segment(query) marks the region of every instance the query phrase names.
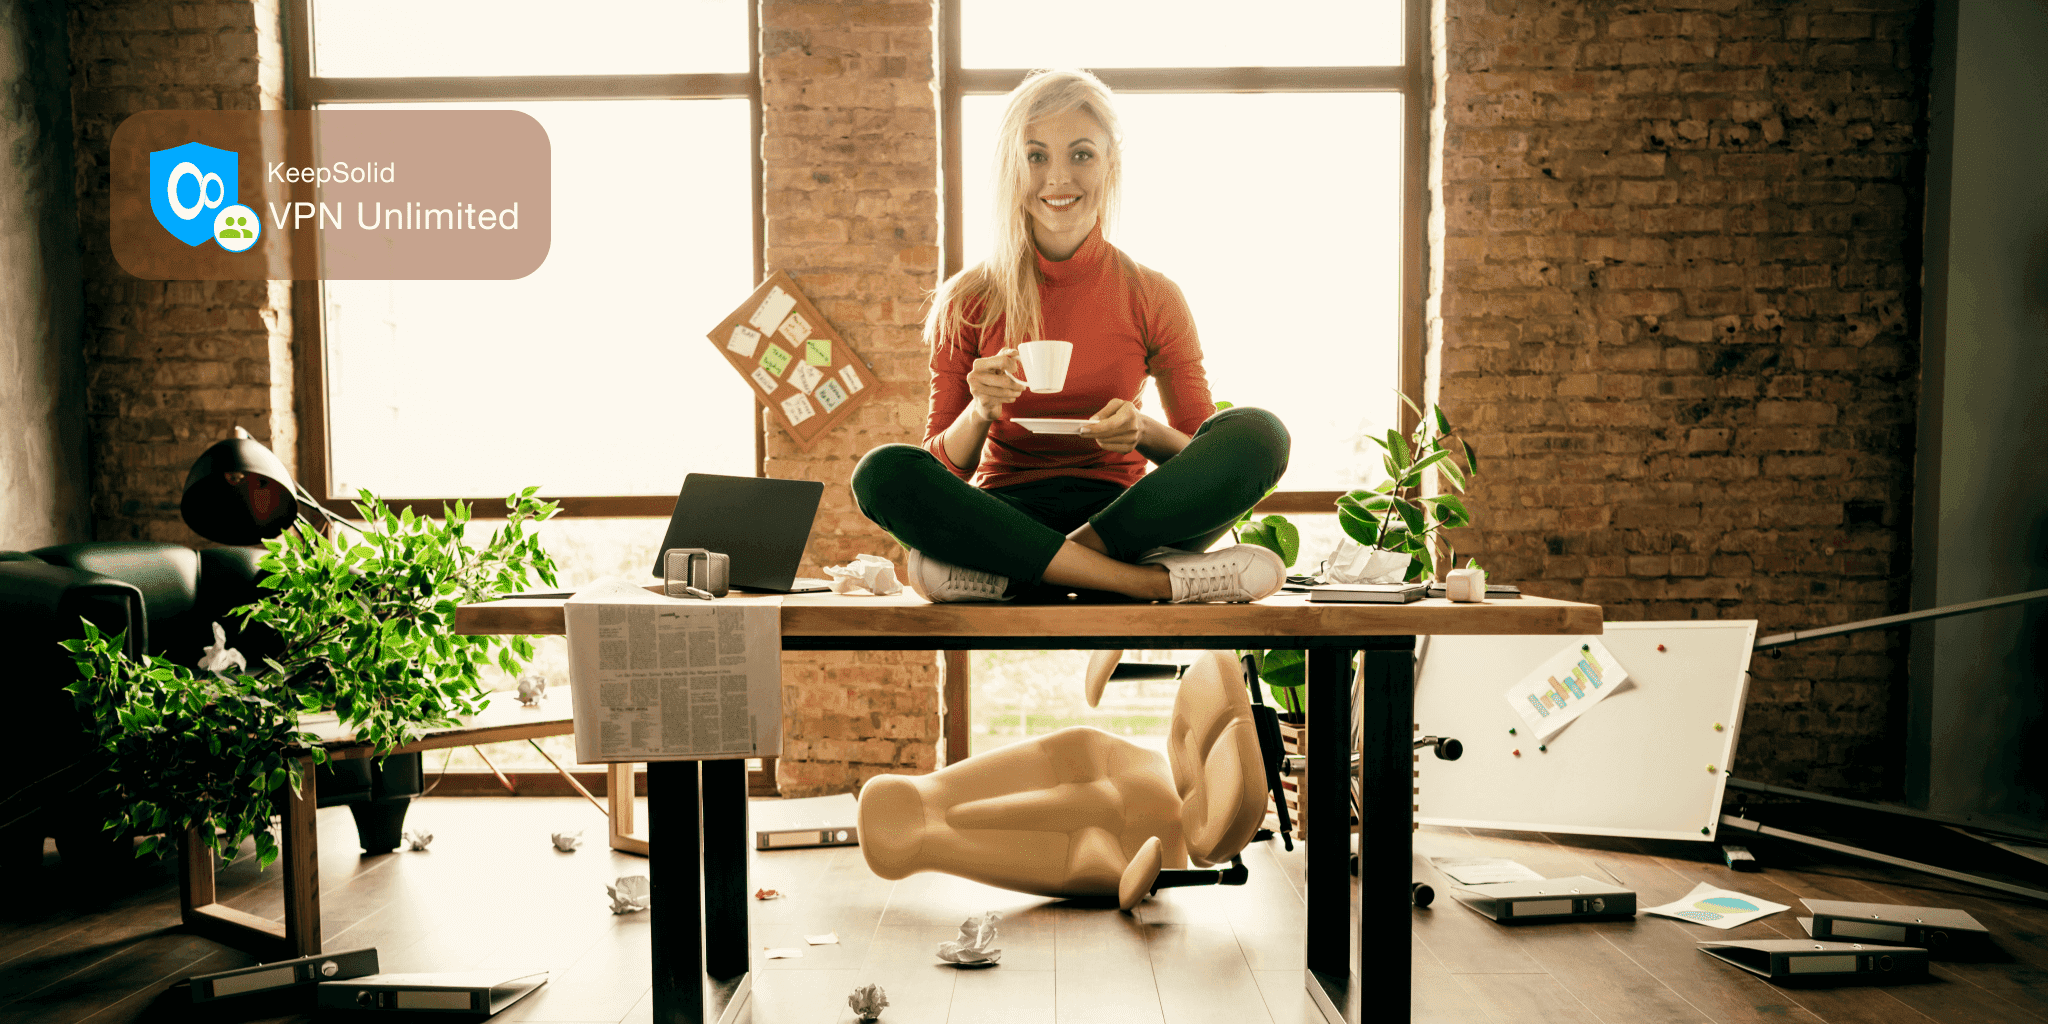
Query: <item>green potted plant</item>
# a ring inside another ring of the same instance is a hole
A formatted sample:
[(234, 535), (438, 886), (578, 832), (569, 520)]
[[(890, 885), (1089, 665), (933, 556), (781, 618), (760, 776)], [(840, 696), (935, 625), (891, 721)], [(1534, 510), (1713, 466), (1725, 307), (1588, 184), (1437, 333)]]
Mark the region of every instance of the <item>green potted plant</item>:
[(212, 823), (223, 858), (232, 859), (243, 841), (254, 836), (260, 866), (274, 861), (278, 850), (268, 830), (281, 786), (300, 786), (298, 749), (308, 750), (316, 763), (325, 761), (320, 748), (300, 726), (300, 716), (331, 711), (359, 738), (382, 753), (481, 708), (489, 695), (480, 682), (481, 669), (493, 663), (513, 676), (534, 652), (529, 637), (459, 636), (451, 632), (457, 607), (525, 588), (532, 577), (554, 586), (557, 568), (531, 528), (554, 515), (558, 506), (534, 499), (535, 487), (507, 498), (506, 524), (476, 546), (466, 542), (471, 508), (457, 501), (440, 521), (392, 511), (367, 490), (356, 504), (367, 528), (330, 539), (301, 526), (265, 543), (266, 596), (243, 609), (243, 622), (267, 625), (280, 638), (283, 649), (252, 664), (225, 651), (209, 651), (210, 671), (197, 672), (158, 657), (139, 662), (124, 655), (120, 637), (106, 637), (87, 622), (83, 639), (65, 641), (81, 676), (69, 688), (111, 760), (105, 782), (117, 808), (107, 827), (144, 837), (137, 854), (169, 852), (162, 838)]
[[(1432, 406), (1426, 413), (1404, 394), (1401, 399), (1417, 414), (1417, 426), (1409, 438), (1394, 430), (1370, 438), (1381, 447), (1388, 479), (1374, 488), (1353, 490), (1336, 500), (1340, 526), (1367, 556), (1346, 566), (1328, 565), (1326, 572), (1362, 574), (1381, 578), (1396, 573), (1406, 581), (1438, 577), (1436, 549), (1441, 546), (1441, 564), (1455, 565), (1455, 554), (1446, 535), (1448, 531), (1472, 523), (1463, 500), (1453, 493), (1424, 494), (1425, 472), (1434, 468), (1451, 489), (1463, 494), (1468, 478), (1478, 472), (1478, 460), (1470, 444), (1456, 437), (1440, 406)], [(1462, 449), (1464, 468), (1459, 467), (1452, 441)], [(1341, 545), (1332, 562), (1344, 553)]]

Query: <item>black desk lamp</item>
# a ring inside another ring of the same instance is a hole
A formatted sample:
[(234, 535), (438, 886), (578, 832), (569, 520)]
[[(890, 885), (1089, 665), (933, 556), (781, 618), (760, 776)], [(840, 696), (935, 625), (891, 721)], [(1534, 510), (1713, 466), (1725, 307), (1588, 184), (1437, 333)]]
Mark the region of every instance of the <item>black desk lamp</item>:
[(236, 436), (213, 445), (200, 455), (188, 473), (181, 504), (182, 517), (191, 529), (210, 540), (227, 545), (251, 545), (279, 535), (295, 521), (313, 514), (333, 524), (346, 521), (323, 507), (297, 484), (280, 459), (238, 426)]

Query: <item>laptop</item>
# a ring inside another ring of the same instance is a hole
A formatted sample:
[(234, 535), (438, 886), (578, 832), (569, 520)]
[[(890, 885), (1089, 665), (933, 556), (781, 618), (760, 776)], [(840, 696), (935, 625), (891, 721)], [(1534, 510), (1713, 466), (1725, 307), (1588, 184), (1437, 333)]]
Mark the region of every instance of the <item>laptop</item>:
[(686, 476), (653, 569), (653, 576), (664, 577), (664, 553), (675, 548), (700, 548), (728, 555), (730, 562), (729, 584), (736, 590), (777, 593), (802, 593), (830, 590), (830, 580), (795, 577), (824, 491), (822, 482), (692, 473)]

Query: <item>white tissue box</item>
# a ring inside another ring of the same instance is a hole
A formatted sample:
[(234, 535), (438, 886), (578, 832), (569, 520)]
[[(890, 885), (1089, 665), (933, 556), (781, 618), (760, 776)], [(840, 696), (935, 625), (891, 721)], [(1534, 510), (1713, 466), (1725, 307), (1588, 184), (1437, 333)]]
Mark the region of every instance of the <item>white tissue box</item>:
[(1486, 594), (1486, 578), (1483, 569), (1472, 567), (1459, 569), (1453, 569), (1447, 574), (1444, 585), (1446, 598), (1454, 602), (1484, 602)]

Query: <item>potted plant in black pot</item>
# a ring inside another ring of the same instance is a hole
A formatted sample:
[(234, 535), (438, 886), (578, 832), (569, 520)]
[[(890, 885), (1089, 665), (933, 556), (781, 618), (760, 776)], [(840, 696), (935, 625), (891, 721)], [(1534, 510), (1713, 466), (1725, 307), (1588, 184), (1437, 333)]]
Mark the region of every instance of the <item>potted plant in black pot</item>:
[[(253, 835), (260, 865), (274, 861), (278, 850), (268, 830), (282, 786), (299, 786), (299, 750), (323, 762), (321, 749), (301, 724), (305, 716), (330, 712), (361, 741), (383, 753), (481, 708), (489, 696), (479, 678), (486, 664), (513, 674), (534, 654), (529, 637), (458, 636), (452, 632), (456, 607), (527, 587), (531, 578), (553, 586), (556, 568), (532, 528), (556, 512), (530, 488), (507, 499), (506, 523), (479, 544), (467, 543), (471, 508), (457, 501), (440, 520), (394, 512), (366, 490), (357, 503), (365, 528), (329, 537), (302, 524), (267, 541), (259, 564), (265, 595), (240, 611), (245, 631), (273, 635), (272, 645), (253, 659), (218, 644), (196, 671), (160, 657), (130, 658), (119, 636), (107, 636), (87, 621), (83, 638), (65, 641), (80, 674), (68, 688), (110, 761), (102, 781), (115, 809), (108, 828), (144, 837), (137, 854), (169, 852), (163, 840), (210, 823), (224, 859)], [(394, 846), (401, 820), (372, 825), (394, 835), (364, 835), (365, 848)]]

